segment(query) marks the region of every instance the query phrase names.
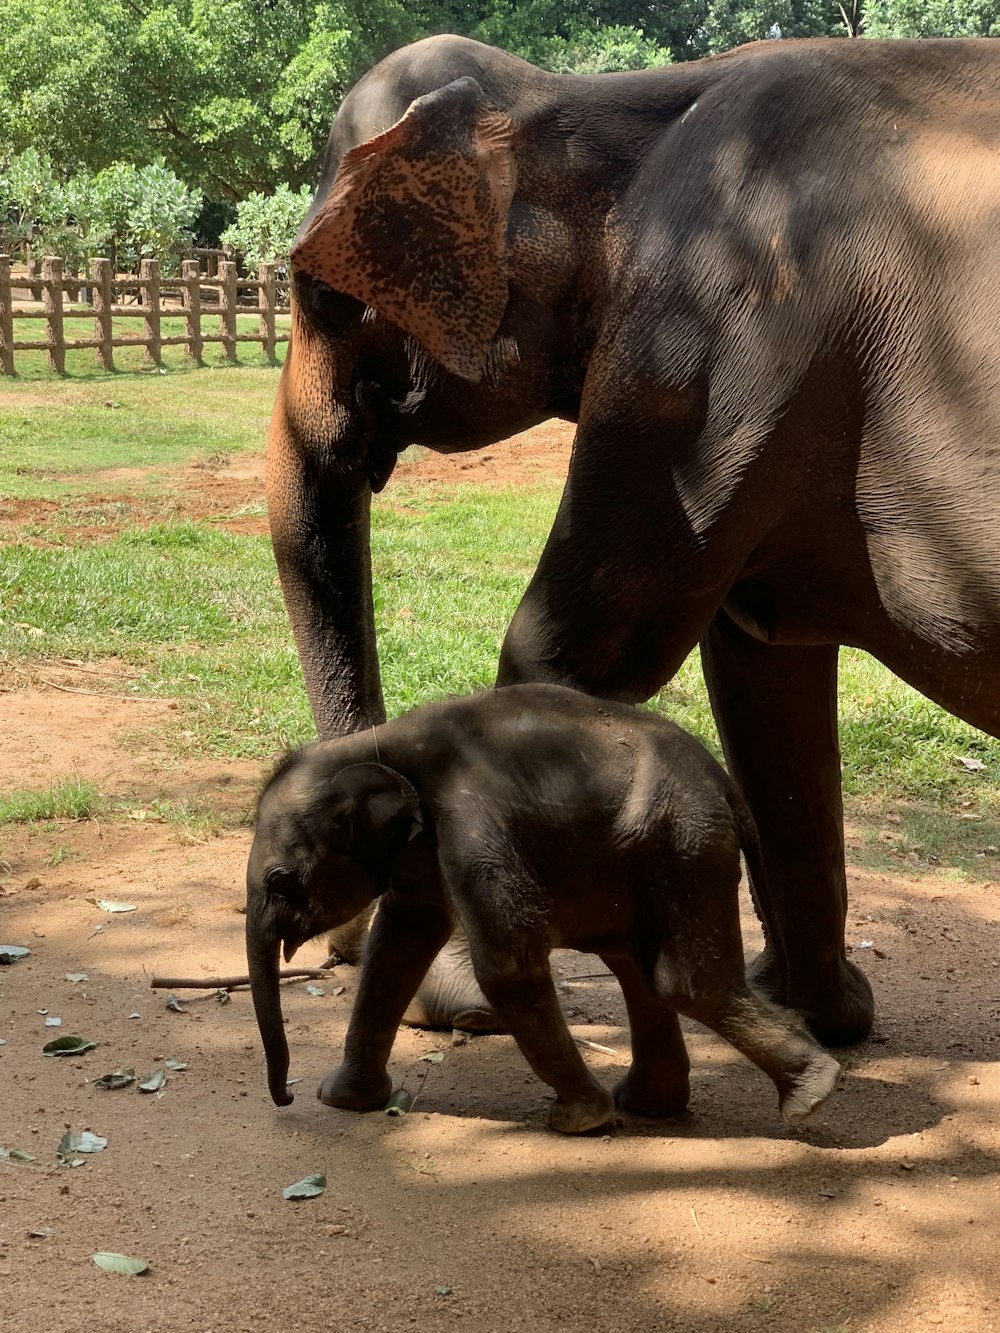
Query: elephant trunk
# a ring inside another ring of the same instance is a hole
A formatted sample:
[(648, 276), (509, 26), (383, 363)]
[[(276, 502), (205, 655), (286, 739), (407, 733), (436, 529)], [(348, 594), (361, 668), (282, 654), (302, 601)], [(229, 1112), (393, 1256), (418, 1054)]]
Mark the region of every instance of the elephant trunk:
[(277, 1106), (289, 1105), (294, 1099), (287, 1089), (287, 1078), (289, 1066), (289, 1052), (284, 1030), (279, 987), (280, 951), (280, 938), (275, 931), (263, 928), (248, 915), (247, 922), (247, 952), (253, 1003), (266, 1057), (268, 1085), (272, 1099)]
[(309, 325), (293, 308), (293, 337), (277, 397), (268, 440), (266, 481), (273, 549), (315, 721), (321, 739), (342, 736), (386, 720), (377, 653), (370, 547), (371, 461), (367, 456), (366, 429), (346, 355)]

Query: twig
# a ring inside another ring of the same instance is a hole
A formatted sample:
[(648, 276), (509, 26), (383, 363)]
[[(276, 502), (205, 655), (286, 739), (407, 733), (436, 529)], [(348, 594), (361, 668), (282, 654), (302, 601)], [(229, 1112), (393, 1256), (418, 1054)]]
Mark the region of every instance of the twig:
[(618, 1056), (619, 1052), (611, 1048), (580, 1037), (575, 1037), (574, 1040), (581, 1046), (611, 1056)]
[(573, 981), (589, 979), (599, 979), (613, 977), (614, 973), (610, 971), (599, 972), (580, 974), (572, 974), (561, 978), (562, 980)]
[(433, 1066), (432, 1062), (425, 1062), (425, 1068), (419, 1085), (413, 1096), (409, 1109), (411, 1112), (419, 1096), (422, 1092), (428, 1076)]
[(59, 691), (72, 693), (116, 701), (127, 701), (145, 703), (173, 703), (178, 701), (167, 697), (157, 697), (153, 698), (135, 695), (122, 695), (84, 689), (77, 687), (66, 686), (40, 676), (36, 676), (29, 672), (15, 666), (13, 670), (29, 679), (50, 687)]
[[(164, 978), (153, 975), (150, 984), (151, 988), (172, 990), (179, 989), (231, 990), (236, 988), (249, 986), (252, 982), (249, 975), (226, 977), (190, 978)], [(333, 969), (315, 968), (302, 968), (300, 969), (284, 969), (279, 972), (279, 979), (308, 978), (322, 979), (331, 977)]]
[(699, 1222), (694, 1208), (690, 1207), (689, 1211), (696, 1227), (700, 1235), (704, 1236), (703, 1230)]
[(123, 701), (145, 703), (167, 703), (176, 701), (163, 697), (152, 698), (135, 695), (122, 695), (90, 690), (62, 685), (41, 676), (36, 679), (42, 684), (60, 691), (117, 701)]
[(82, 662), (72, 659), (50, 659), (53, 665), (61, 665), (73, 670), (98, 675), (105, 675), (106, 673), (99, 668), (86, 667)]

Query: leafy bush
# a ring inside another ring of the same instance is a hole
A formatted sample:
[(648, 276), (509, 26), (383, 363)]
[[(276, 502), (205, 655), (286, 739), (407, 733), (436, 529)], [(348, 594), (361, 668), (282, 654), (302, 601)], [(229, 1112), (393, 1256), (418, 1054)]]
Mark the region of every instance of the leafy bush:
[(25, 252), (31, 255), (47, 229), (54, 227), (65, 215), (65, 206), (62, 188), (55, 179), (50, 159), (32, 147), (0, 163), (0, 248), (13, 253)]
[(31, 148), (0, 163), (0, 233), (10, 252), (36, 258), (46, 253), (62, 255), (71, 266), (86, 266), (95, 255), (107, 255), (117, 267), (135, 270), (143, 258), (158, 257), (168, 268), (176, 250), (188, 240), (191, 227), (202, 205), (201, 191), (189, 189), (160, 159), (140, 168), (120, 161), (93, 176), (83, 171), (60, 182), (48, 157)]
[(917, 38), (943, 36), (994, 37), (1000, 34), (1000, 14), (993, 0), (878, 0), (865, 10), (865, 35), (871, 37), (890, 37)]
[(165, 163), (160, 157), (142, 168), (118, 161), (97, 174), (93, 181), (96, 230), (104, 235), (115, 268), (137, 269), (142, 259), (157, 257), (168, 267), (174, 251), (190, 239), (190, 230), (201, 207), (202, 193), (185, 185)]
[(312, 191), (306, 186), (295, 192), (285, 185), (281, 185), (270, 197), (256, 191), (236, 206), (236, 221), (221, 234), (222, 243), (243, 254), (248, 265), (254, 267), (261, 262), (269, 262), (288, 256), (296, 233), (312, 201)]

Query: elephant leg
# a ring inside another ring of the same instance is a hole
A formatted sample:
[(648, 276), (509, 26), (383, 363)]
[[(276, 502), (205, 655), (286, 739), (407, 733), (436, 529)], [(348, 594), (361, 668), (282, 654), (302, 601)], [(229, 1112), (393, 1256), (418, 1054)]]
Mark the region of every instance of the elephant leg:
[(841, 1066), (814, 1041), (792, 1013), (781, 1009), (745, 985), (728, 993), (703, 993), (685, 1003), (684, 1008), (689, 1015), (714, 1030), (766, 1073), (778, 1089), (781, 1114), (790, 1124), (800, 1124), (837, 1088), (841, 1075)]
[(482, 989), (534, 1072), (557, 1093), (548, 1113), (548, 1126), (555, 1131), (568, 1134), (585, 1132), (606, 1123), (614, 1113), (613, 1097), (590, 1073), (566, 1025), (552, 980), (547, 948), (528, 946), (520, 939), (509, 949), (487, 928), (481, 937), (485, 944), (473, 949), (473, 960)]
[(690, 1062), (675, 1009), (657, 995), (650, 981), (632, 957), (600, 955), (604, 962), (615, 974), (621, 986), (629, 1017), (632, 1060), (630, 1070), (613, 1089), (615, 1104), (620, 1110), (633, 1114), (657, 1117), (677, 1115), (687, 1107), (690, 1093), (689, 1073)]
[(398, 1026), (423, 976), (450, 933), (451, 923), (444, 907), (421, 899), (384, 895), (368, 938), (359, 985), (346, 1038), (342, 1064), (323, 1079), (317, 1094), (325, 1104), (353, 1110), (371, 1110), (383, 1106), (392, 1089), (386, 1067)]
[(816, 1036), (827, 1045), (851, 1044), (869, 1033), (874, 1015), (873, 995), (865, 976), (845, 958), (844, 933), (847, 905), (839, 747), (837, 731), (837, 646), (772, 646), (752, 638), (720, 611), (701, 643), (705, 675), (728, 765), (756, 820), (763, 854), (763, 881), (751, 883), (765, 930), (766, 946), (752, 973), (753, 983), (775, 1000), (800, 1012)]
[(665, 938), (667, 942), (655, 964), (653, 984), (662, 1001), (717, 1032), (766, 1073), (778, 1089), (782, 1116), (791, 1123), (798, 1123), (812, 1113), (839, 1084), (840, 1065), (816, 1043), (796, 1014), (780, 1007), (753, 990), (746, 982), (738, 911), (734, 892), (728, 900), (729, 908), (712, 912), (709, 918), (691, 906), (695, 898), (701, 899), (710, 886), (696, 879), (671, 902)]

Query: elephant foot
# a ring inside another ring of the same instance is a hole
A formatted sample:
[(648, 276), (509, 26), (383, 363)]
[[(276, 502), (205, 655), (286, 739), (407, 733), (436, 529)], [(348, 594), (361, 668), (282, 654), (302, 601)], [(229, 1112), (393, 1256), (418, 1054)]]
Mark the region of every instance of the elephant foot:
[(686, 1072), (676, 1077), (637, 1075), (633, 1067), (613, 1088), (614, 1103), (619, 1110), (629, 1114), (653, 1118), (667, 1118), (678, 1115), (686, 1110), (690, 1096), (690, 1081)]
[(362, 1076), (342, 1065), (324, 1077), (317, 1090), (317, 1095), (324, 1104), (333, 1107), (358, 1111), (378, 1110), (384, 1107), (392, 1091), (392, 1081), (385, 1070), (376, 1075)]
[(613, 1118), (616, 1109), (613, 1097), (604, 1089), (595, 1087), (593, 1091), (584, 1097), (569, 1101), (559, 1098), (551, 1104), (547, 1120), (548, 1128), (562, 1134), (580, 1134), (600, 1127)]
[(462, 934), (456, 934), (441, 950), (430, 967), (413, 1000), (404, 1013), (402, 1021), (405, 1025), (438, 1030), (457, 1029), (473, 1033), (503, 1033), (508, 1031), (485, 997), (475, 977), (469, 954), (468, 942)]
[(819, 1051), (802, 1072), (781, 1092), (780, 1109), (783, 1118), (792, 1125), (798, 1125), (813, 1113), (839, 1085), (842, 1073), (839, 1063), (824, 1052)]
[(870, 1033), (874, 1020), (874, 997), (867, 977), (853, 964), (844, 959), (839, 960), (834, 974), (818, 973), (805, 984), (797, 985), (785, 980), (772, 952), (765, 950), (748, 968), (748, 979), (752, 986), (778, 1004), (798, 1012), (818, 1041), (832, 1047), (852, 1045), (865, 1039)]

